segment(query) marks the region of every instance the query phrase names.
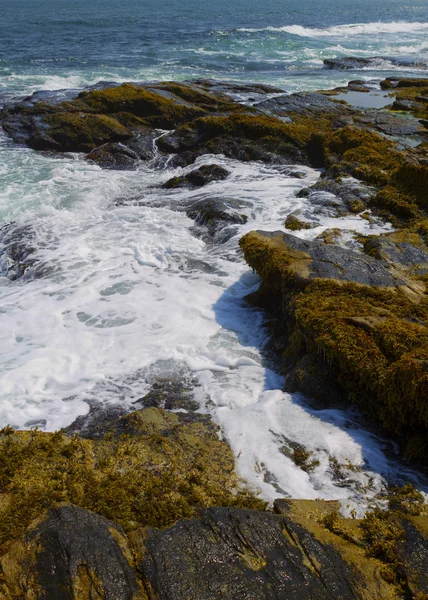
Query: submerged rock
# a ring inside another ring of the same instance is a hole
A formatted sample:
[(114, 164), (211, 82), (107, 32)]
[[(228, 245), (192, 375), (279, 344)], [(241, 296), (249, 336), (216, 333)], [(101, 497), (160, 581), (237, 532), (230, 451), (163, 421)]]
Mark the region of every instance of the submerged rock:
[(395, 66), (404, 66), (409, 68), (428, 69), (428, 65), (425, 61), (393, 57), (338, 57), (340, 58), (324, 59), (324, 67), (331, 69), (346, 70), (372, 68), (385, 68), (385, 63), (389, 63)]

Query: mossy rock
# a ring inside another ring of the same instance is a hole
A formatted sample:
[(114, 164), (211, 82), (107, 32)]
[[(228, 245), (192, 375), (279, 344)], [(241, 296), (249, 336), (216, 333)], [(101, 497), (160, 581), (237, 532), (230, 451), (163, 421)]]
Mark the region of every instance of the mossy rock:
[[(370, 263), (360, 263), (361, 255), (338, 247), (300, 240), (287, 234), (259, 232), (250, 232), (240, 241), (247, 263), (257, 271), (263, 281), (255, 300), (274, 313), (279, 320), (277, 328), (282, 350), (285, 370), (298, 368), (295, 363), (308, 354), (316, 356), (322, 373), (322, 364), (342, 388), (343, 400), (359, 404), (389, 432), (399, 436), (405, 450), (413, 458), (422, 458), (427, 451), (428, 427), (428, 303), (424, 284), (383, 260), (370, 258)], [(294, 386), (307, 381), (307, 377), (293, 377)], [(305, 341), (296, 347), (296, 339)], [(317, 386), (318, 391), (322, 392), (324, 386)]]
[(234, 457), (226, 442), (220, 440), (215, 426), (208, 421), (187, 421), (185, 415), (170, 413), (154, 408), (147, 408), (116, 419), (116, 424), (111, 424), (110, 432), (100, 439), (86, 439), (71, 437), (60, 432), (46, 433), (37, 431), (21, 432), (8, 428), (0, 431), (0, 490), (3, 498), (0, 508), (0, 554), (6, 550), (14, 537), (21, 534), (33, 519), (39, 516), (42, 511), (58, 502), (69, 502), (97, 513), (120, 524), (127, 532), (141, 525), (167, 526), (182, 518), (191, 516), (197, 508), (220, 504), (259, 507), (263, 504), (248, 492), (242, 490), (234, 471)]
[(286, 219), (284, 224), (285, 228), (290, 230), (293, 231), (305, 229), (310, 229), (312, 224), (299, 220), (296, 216), (292, 215), (288, 215)]
[[(86, 152), (102, 144), (109, 142), (118, 142), (127, 140), (132, 137), (132, 133), (115, 119), (106, 115), (100, 114), (77, 114), (61, 112), (45, 117), (48, 125), (48, 136), (55, 141), (54, 149), (60, 147), (62, 151), (78, 152), (81, 151)], [(30, 146), (34, 146), (35, 138), (30, 138), (29, 141)], [(37, 148), (42, 149), (39, 144)]]

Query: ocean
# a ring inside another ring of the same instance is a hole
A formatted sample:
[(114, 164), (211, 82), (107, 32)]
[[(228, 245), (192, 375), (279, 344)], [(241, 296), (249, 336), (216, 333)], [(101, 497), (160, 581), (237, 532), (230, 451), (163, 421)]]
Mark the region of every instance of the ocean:
[[(253, 229), (281, 230), (286, 215), (297, 209), (319, 224), (298, 234), (311, 239), (329, 227), (342, 228), (345, 241), (355, 233), (377, 233), (391, 229), (390, 223), (370, 222), (354, 216), (337, 218), (318, 214), (297, 192), (318, 180), (319, 170), (241, 162), (220, 156), (198, 158), (197, 165), (215, 161), (231, 171), (231, 177), (196, 191), (159, 189), (161, 184), (184, 169), (167, 167), (157, 158), (130, 172), (102, 170), (78, 154), (54, 155), (40, 153), (18, 146), (0, 133), (0, 227), (9, 224), (31, 233), (31, 244), (46, 273), (40, 278), (11, 279), (7, 275), (9, 262), (0, 245), (0, 425), (53, 430), (66, 426), (97, 404), (119, 404), (129, 409), (160, 378), (184, 381), (192, 387), (201, 411), (210, 412), (234, 450), (239, 473), (268, 501), (281, 496), (340, 499), (347, 510), (363, 511), (390, 481), (414, 481), (423, 487), (418, 475), (397, 460), (395, 444), (364, 427), (357, 412), (315, 408), (300, 395), (283, 393), (283, 379), (264, 351), (268, 337), (263, 314), (245, 303), (245, 296), (257, 288), (259, 279), (244, 264), (237, 247), (240, 236)], [(397, 0), (288, 1), (222, 0), (212, 4), (187, 0), (163, 2), (128, 0), (120, 4), (111, 0), (0, 0), (0, 104), (42, 90), (80, 89), (101, 82), (210, 79), (269, 83), (288, 91), (331, 88), (355, 79), (380, 79), (393, 74), (415, 76), (426, 73), (428, 57), (428, 17), (426, 0), (404, 3)], [(234, 226), (221, 244), (211, 244), (195, 232), (194, 222), (182, 210), (190, 200), (222, 196), (246, 201), (247, 225)], [(370, 67), (350, 71), (325, 69), (323, 59), (346, 56), (379, 57)], [(311, 474), (300, 470), (282, 449), (295, 444), (305, 447), (320, 462)]]

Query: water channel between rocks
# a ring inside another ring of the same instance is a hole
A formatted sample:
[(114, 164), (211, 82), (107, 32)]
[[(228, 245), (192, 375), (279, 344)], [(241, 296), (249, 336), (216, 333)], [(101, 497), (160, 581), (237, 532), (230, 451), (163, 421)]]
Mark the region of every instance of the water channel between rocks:
[[(119, 404), (129, 409), (160, 378), (186, 382), (201, 411), (210, 411), (236, 454), (238, 472), (268, 500), (278, 497), (341, 499), (345, 510), (360, 513), (375, 496), (385, 488), (386, 481), (417, 481), (416, 476), (394, 459), (394, 446), (361, 427), (359, 416), (351, 411), (313, 408), (307, 398), (282, 392), (283, 381), (264, 353), (267, 337), (263, 313), (247, 304), (244, 297), (258, 287), (258, 279), (244, 263), (237, 244), (241, 236), (252, 229), (283, 230), (286, 216), (293, 213), (318, 225), (295, 234), (311, 240), (328, 228), (343, 229), (342, 243), (355, 248), (355, 233), (378, 233), (392, 227), (353, 216), (337, 217), (335, 196), (321, 191), (311, 201), (296, 194), (318, 180), (320, 172), (301, 166), (268, 166), (205, 155), (195, 165), (217, 163), (232, 172), (227, 179), (194, 191), (161, 189), (160, 185), (172, 176), (195, 168), (171, 169), (158, 159), (131, 172), (105, 171), (73, 154), (56, 158), (19, 147), (2, 137), (0, 148), (0, 215), (4, 223), (13, 222), (27, 234), (44, 277), (17, 279), (0, 277), (1, 312), (0, 345), (1, 395), (0, 423), (22, 428), (38, 427), (50, 431), (69, 425), (77, 416), (88, 412), (90, 404)], [(241, 201), (239, 211), (248, 218), (246, 225), (230, 224), (213, 235), (186, 215), (185, 208), (199, 200), (219, 197)], [(296, 465), (296, 451), (311, 452), (307, 471)]]

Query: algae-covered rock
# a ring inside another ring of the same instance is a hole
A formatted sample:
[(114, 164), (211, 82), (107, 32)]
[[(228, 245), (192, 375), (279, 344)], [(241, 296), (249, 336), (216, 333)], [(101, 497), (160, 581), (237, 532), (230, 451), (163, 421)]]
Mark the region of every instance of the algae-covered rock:
[(76, 600), (147, 600), (147, 596), (138, 580), (133, 567), (133, 557), (126, 537), (121, 527), (96, 514), (72, 505), (66, 505), (50, 509), (47, 515), (32, 525), (21, 539), (14, 542), (7, 554), (1, 558), (2, 580), (0, 584), (0, 598), (22, 598), (34, 600)]
[(286, 229), (293, 231), (304, 229), (308, 229), (312, 228), (310, 223), (299, 220), (295, 215), (288, 215), (286, 219), (284, 224)]
[[(257, 271), (262, 280), (261, 288), (252, 299), (274, 313), (279, 320), (277, 330), (284, 372), (291, 375), (290, 388), (311, 394), (329, 404), (328, 382), (334, 381), (335, 399), (341, 390), (342, 401), (358, 403), (388, 431), (398, 435), (409, 458), (420, 458), (426, 455), (428, 438), (428, 305), (424, 282), (411, 277), (407, 264), (402, 269), (396, 264), (317, 241), (309, 242), (281, 232), (251, 232), (242, 238), (241, 245), (248, 264)], [(417, 250), (411, 249), (413, 259)]]
[(6, 551), (12, 539), (21, 534), (34, 518), (38, 517), (42, 511), (59, 502), (68, 502), (95, 512), (115, 521), (128, 531), (144, 525), (167, 526), (184, 517), (191, 517), (197, 507), (217, 505), (258, 506), (264, 505), (250, 493), (241, 489), (234, 471), (234, 457), (227, 443), (219, 439), (217, 428), (207, 418), (189, 419), (186, 414), (170, 413), (153, 407), (123, 415), (112, 412), (102, 420), (99, 428), (93, 423), (83, 432), (86, 438), (72, 437), (61, 432), (45, 433), (38, 431), (16, 432), (11, 428), (2, 429), (0, 436), (0, 490), (3, 495), (0, 507), (0, 555)]
[(405, 285), (405, 279), (392, 272), (387, 264), (360, 253), (333, 245), (326, 244), (320, 240), (310, 241), (301, 239), (287, 233), (255, 231), (249, 233), (241, 240), (240, 244), (247, 262), (260, 274), (263, 280), (268, 279), (279, 285), (286, 284), (290, 280), (294, 280), (294, 285), (301, 286), (307, 285), (312, 279), (329, 279), (383, 287)]

